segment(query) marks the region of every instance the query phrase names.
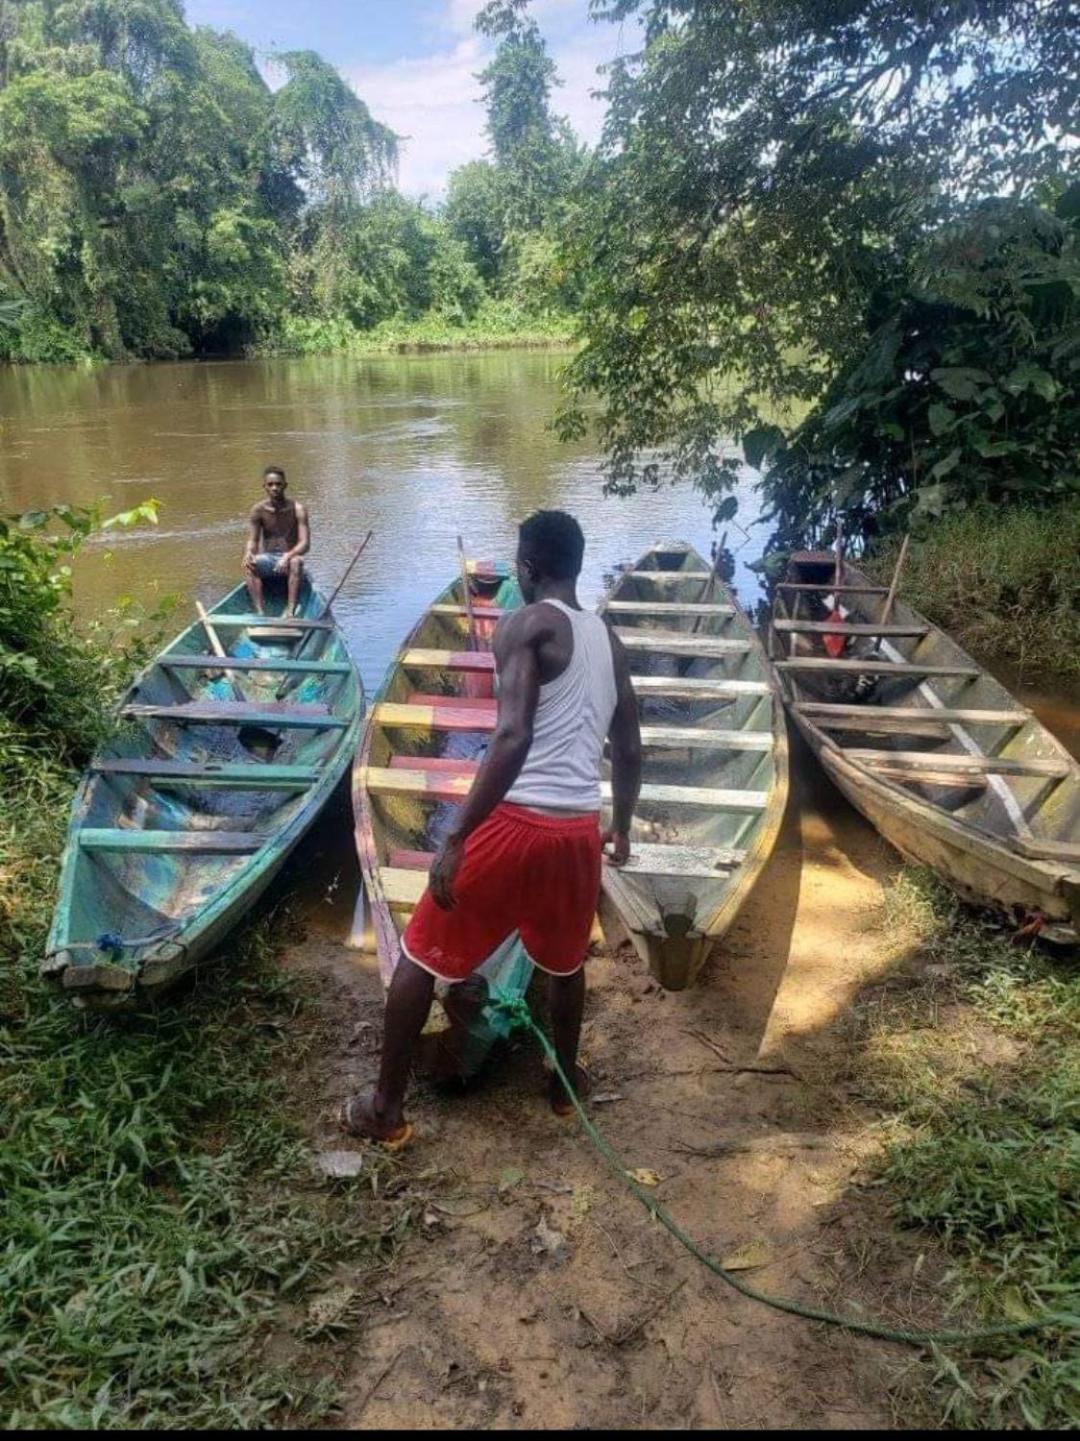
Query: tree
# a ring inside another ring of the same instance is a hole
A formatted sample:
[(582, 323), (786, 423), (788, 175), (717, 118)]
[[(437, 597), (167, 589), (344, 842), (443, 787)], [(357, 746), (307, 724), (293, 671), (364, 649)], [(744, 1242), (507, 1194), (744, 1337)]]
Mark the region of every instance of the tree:
[(1008, 187), (1022, 196), (1072, 160), (1080, 98), (1071, 0), (942, 0), (759, 0), (594, 0), (594, 12), (619, 20), (638, 12), (646, 25), (647, 48), (613, 66), (605, 136), (589, 174), (582, 221), (570, 252), (584, 279), (581, 351), (570, 367), (571, 397), (560, 422), (565, 434), (583, 429), (588, 399), (599, 396), (610, 484), (619, 491), (658, 480), (662, 468), (643, 452), (665, 451), (676, 475), (693, 478), (727, 515), (736, 461), (722, 452), (723, 438), (745, 435), (772, 419), (796, 420), (860, 354), (880, 322), (879, 297), (903, 293), (927, 252), (927, 236), (982, 195)]
[(469, 258), (485, 281), (491, 285), (497, 278), (504, 235), (503, 196), (498, 169), (488, 161), (472, 161), (454, 170), (449, 178), (444, 215), (451, 232), (463, 243)]

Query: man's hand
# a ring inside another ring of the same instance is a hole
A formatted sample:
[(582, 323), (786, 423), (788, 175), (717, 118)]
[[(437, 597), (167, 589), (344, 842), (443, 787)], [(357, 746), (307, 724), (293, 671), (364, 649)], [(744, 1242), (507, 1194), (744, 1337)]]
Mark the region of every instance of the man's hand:
[(287, 573), (289, 568), (290, 556), (285, 553), (276, 563), (274, 569), (274, 573), (279, 575)]
[(618, 867), (626, 864), (630, 857), (630, 838), (627, 832), (618, 832), (613, 828), (609, 828), (603, 833), (601, 845), (604, 851), (610, 846), (612, 851), (604, 856), (610, 863)]
[(251, 575), (254, 571), (254, 557), (253, 553), (245, 551), (242, 561), (242, 570), (247, 575)]
[(432, 865), (429, 876), (429, 886), (432, 897), (438, 907), (446, 911), (452, 910), (456, 903), (453, 893), (453, 884), (464, 856), (464, 841), (457, 837), (451, 835), (444, 842)]

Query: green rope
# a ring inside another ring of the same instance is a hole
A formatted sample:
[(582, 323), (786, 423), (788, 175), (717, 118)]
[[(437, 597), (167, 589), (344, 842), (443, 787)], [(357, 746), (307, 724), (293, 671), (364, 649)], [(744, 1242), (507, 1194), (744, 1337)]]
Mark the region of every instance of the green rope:
[(561, 1082), (590, 1142), (630, 1191), (662, 1226), (697, 1260), (741, 1295), (781, 1312), (883, 1340), (921, 1346), (970, 1343), (1000, 1337), (1015, 1336), (1059, 1326), (1080, 1330), (1080, 1316), (1050, 1314), (1026, 1322), (1002, 1324), (976, 1330), (926, 1331), (896, 1329), (877, 1322), (846, 1318), (755, 1289), (701, 1250), (654, 1197), (650, 1196), (630, 1175), (622, 1161), (593, 1125), (561, 1066), (551, 1041), (535, 1022), (525, 1001), (489, 986), (492, 1006), (508, 1017), (511, 1027), (528, 1030), (539, 1044)]

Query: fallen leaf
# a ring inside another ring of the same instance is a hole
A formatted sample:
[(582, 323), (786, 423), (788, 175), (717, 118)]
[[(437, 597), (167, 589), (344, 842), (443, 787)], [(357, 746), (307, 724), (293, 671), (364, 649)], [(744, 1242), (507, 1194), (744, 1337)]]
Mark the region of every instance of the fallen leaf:
[(511, 1189), (519, 1184), (524, 1178), (524, 1172), (516, 1167), (507, 1167), (501, 1172), (498, 1183), (498, 1195), (504, 1195)]
[(729, 1271), (743, 1271), (759, 1268), (770, 1264), (773, 1258), (770, 1250), (764, 1242), (753, 1240), (721, 1260), (722, 1268)]
[(549, 1226), (546, 1216), (542, 1215), (531, 1236), (530, 1245), (535, 1254), (543, 1254), (556, 1261), (566, 1259), (566, 1241), (563, 1233)]
[(638, 1168), (627, 1172), (628, 1176), (638, 1184), (647, 1188), (654, 1188), (661, 1183), (662, 1177), (653, 1170), (645, 1168)]
[(601, 1105), (614, 1103), (623, 1100), (622, 1093), (610, 1092), (606, 1092), (593, 1095), (591, 1099), (593, 1105)]
[(573, 1221), (577, 1223), (584, 1219), (591, 1209), (595, 1196), (594, 1186), (585, 1184), (574, 1188), (571, 1203), (571, 1216)]

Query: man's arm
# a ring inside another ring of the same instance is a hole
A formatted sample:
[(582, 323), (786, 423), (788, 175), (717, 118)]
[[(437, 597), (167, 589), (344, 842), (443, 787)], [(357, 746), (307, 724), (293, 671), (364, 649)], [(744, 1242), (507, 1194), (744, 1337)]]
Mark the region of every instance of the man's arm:
[(276, 569), (281, 572), (287, 571), (291, 559), (307, 554), (310, 548), (310, 528), (307, 509), (304, 504), (297, 502), (296, 507), (297, 529), (298, 534), (296, 544), (281, 555), (277, 563)]
[(429, 883), (433, 899), (444, 910), (454, 906), (452, 884), (464, 853), (464, 841), (493, 811), (514, 784), (527, 758), (532, 739), (540, 686), (537, 646), (545, 621), (526, 611), (500, 621), (494, 644), (500, 680), (497, 726), (464, 804), (431, 869)]
[(630, 854), (630, 829), (641, 786), (642, 750), (637, 701), (633, 688), (627, 653), (622, 643), (609, 628), (617, 691), (617, 703), (609, 730), (609, 740), (612, 774), (613, 813), (611, 825), (604, 835), (603, 843), (612, 847), (610, 858), (615, 865), (625, 864)]
[(254, 557), (259, 552), (261, 533), (261, 519), (257, 505), (249, 513), (248, 535), (243, 556), (242, 566), (245, 571), (250, 571), (253, 565)]

